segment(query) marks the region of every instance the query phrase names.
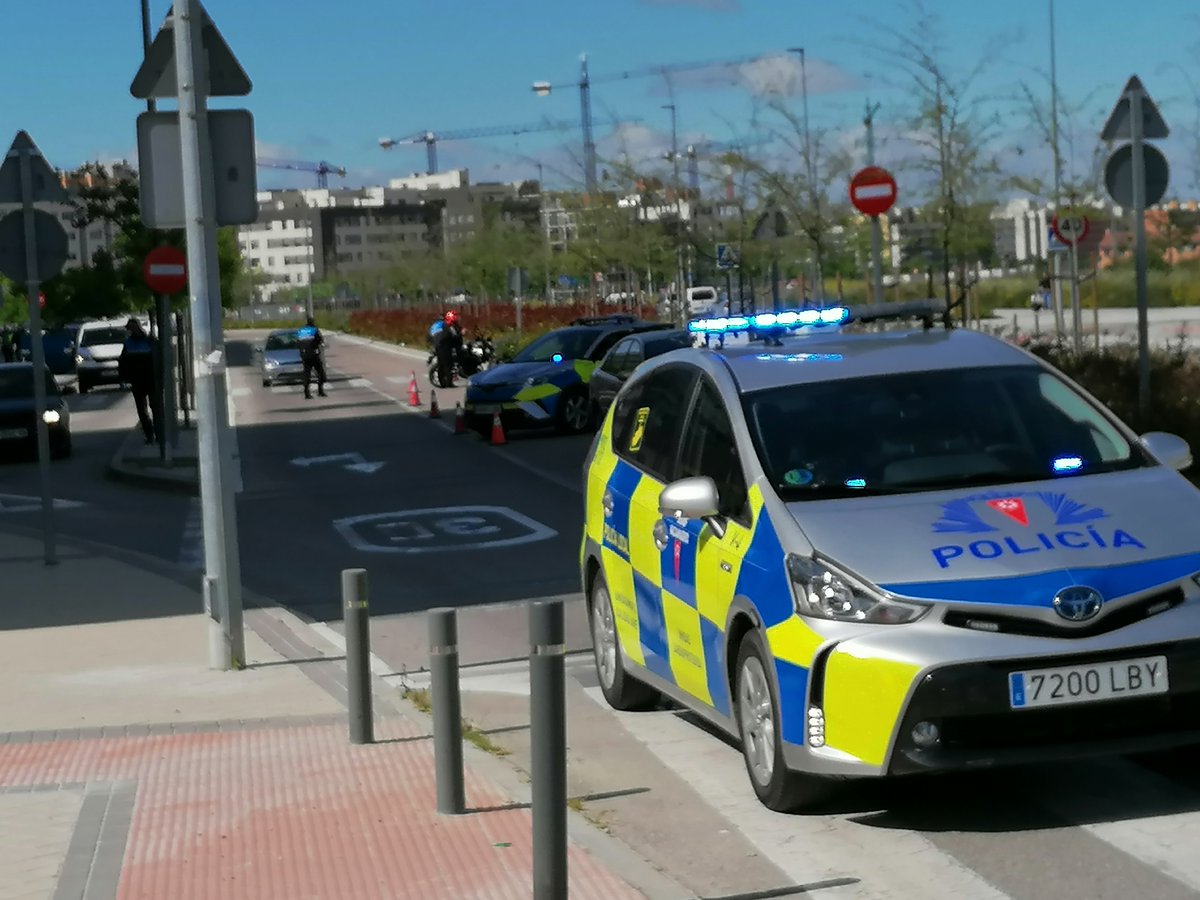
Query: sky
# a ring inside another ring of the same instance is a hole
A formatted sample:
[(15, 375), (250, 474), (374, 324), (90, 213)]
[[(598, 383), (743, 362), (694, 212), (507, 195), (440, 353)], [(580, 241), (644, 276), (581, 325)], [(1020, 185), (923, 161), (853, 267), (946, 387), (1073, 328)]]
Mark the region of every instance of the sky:
[[(348, 170), (330, 186), (365, 186), (426, 169), (422, 143), (381, 149), (380, 137), (402, 138), (418, 132), (539, 125), (539, 132), (438, 143), (439, 169), (467, 167), (473, 182), (536, 178), (539, 165), (552, 188), (580, 182), (579, 56), (588, 54), (597, 142), (605, 159), (627, 152), (644, 167), (663, 166), (662, 154), (671, 148), (671, 101), (676, 105), (678, 143), (760, 141), (790, 129), (766, 104), (782, 103), (798, 117), (802, 110), (797, 46), (805, 49), (810, 129), (862, 157), (862, 112), (867, 101), (881, 104), (876, 117), (877, 162), (899, 164), (911, 147), (904, 138), (913, 95), (889, 51), (915, 19), (910, 0), (449, 0), (437, 4), (415, 0), (208, 0), (205, 7), (253, 82), (249, 97), (213, 99), (213, 108), (246, 108), (253, 112), (259, 157), (330, 163)], [(1044, 169), (1048, 155), (1013, 105), (1022, 83), (1048, 98), (1050, 4), (1054, 8), (1058, 84), (1065, 110), (1063, 154), (1084, 158), (1129, 76), (1138, 74), (1174, 132), (1161, 146), (1173, 166), (1171, 196), (1197, 196), (1189, 139), (1196, 133), (1200, 11), (1196, 0), (923, 0), (939, 21), (922, 45), (959, 79), (983, 63), (972, 89), (1003, 113), (997, 139), (1012, 165)], [(6, 1), (4, 15), (5, 49), (0, 55), (0, 141), (26, 129), (55, 168), (71, 168), (88, 161), (136, 160), (136, 117), (145, 108), (128, 90), (142, 58), (141, 0), (60, 0), (54, 16), (39, 4)], [(316, 186), (313, 173), (259, 168), (259, 189)], [(680, 69), (667, 79), (648, 70), (666, 65), (756, 60), (748, 64)], [(150, 0), (153, 33), (172, 6), (167, 0)], [(548, 97), (538, 97), (530, 88), (539, 79), (556, 85)]]

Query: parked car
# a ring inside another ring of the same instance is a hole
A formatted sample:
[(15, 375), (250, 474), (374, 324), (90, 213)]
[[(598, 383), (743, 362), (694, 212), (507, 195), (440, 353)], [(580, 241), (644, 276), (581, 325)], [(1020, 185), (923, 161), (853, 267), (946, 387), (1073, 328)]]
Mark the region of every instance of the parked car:
[[(32, 362), (0, 363), (0, 451), (35, 452), (37, 439), (34, 370)], [(49, 432), (51, 454), (53, 458), (66, 458), (71, 452), (70, 414), (52, 373), (45, 368), (46, 406), (44, 416)]]
[(692, 345), (693, 338), (685, 328), (676, 330), (639, 332), (629, 336), (612, 347), (596, 369), (589, 384), (593, 425), (600, 422), (622, 386), (641, 362), (667, 352)]
[[(43, 331), (43, 345), (46, 365), (51, 371), (61, 391), (72, 391), (77, 384), (76, 344), (79, 325), (72, 324), (60, 327), (50, 328)], [(31, 339), (29, 333), (25, 331), (19, 341), (20, 359), (28, 361), (32, 359), (31, 350)]]
[(592, 421), (588, 385), (597, 364), (607, 351), (623, 337), (638, 331), (660, 331), (670, 328), (670, 324), (642, 321), (628, 314), (577, 319), (569, 326), (549, 332), (528, 345), (509, 362), (497, 365), (468, 379), (464, 409), (469, 427), (486, 435), (495, 413), (500, 413), (504, 427), (553, 425), (562, 433), (574, 434), (586, 431)]
[(75, 357), (78, 391), (82, 394), (101, 384), (120, 384), (121, 380), (118, 368), (118, 362), (127, 334), (125, 328), (128, 318), (85, 322), (80, 325), (77, 335)]
[(286, 382), (300, 382), (303, 377), (303, 365), (300, 353), (300, 341), (298, 329), (279, 329), (271, 332), (262, 346), (254, 349), (259, 358), (259, 367), (263, 386), (267, 387)]

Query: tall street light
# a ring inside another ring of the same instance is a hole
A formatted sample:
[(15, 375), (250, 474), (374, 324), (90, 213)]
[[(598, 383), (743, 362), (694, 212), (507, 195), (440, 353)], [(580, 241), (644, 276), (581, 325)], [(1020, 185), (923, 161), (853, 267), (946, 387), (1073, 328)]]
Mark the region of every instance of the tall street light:
[[(597, 165), (590, 96), (591, 82), (589, 74), (586, 53), (580, 56), (581, 70), (578, 84), (580, 91), (581, 115), (581, 126), (584, 156), (583, 163), (586, 189), (589, 194), (595, 194), (597, 189)], [(548, 81), (533, 82), (532, 89), (539, 97), (549, 96), (554, 86)]]
[(789, 48), (789, 52), (798, 54), (800, 62), (802, 102), (802, 122), (805, 164), (805, 176), (809, 189), (809, 197), (814, 217), (814, 231), (819, 233), (815, 243), (813, 269), (811, 275), (811, 282), (814, 299), (819, 299), (823, 296), (821, 245), (819, 230), (821, 225), (820, 212), (820, 200), (816, 184), (817, 176), (816, 162), (813, 156), (811, 142), (806, 66), (806, 53), (803, 47)]
[(680, 194), (680, 179), (677, 128), (677, 111), (675, 103), (670, 103), (661, 107), (670, 111), (671, 115), (672, 148), (670, 156), (672, 161), (676, 214), (676, 247), (677, 263), (676, 280), (677, 284), (675, 310), (673, 320), (677, 323), (683, 320), (679, 317), (686, 315), (686, 289), (683, 256), (683, 218)]
[[(1056, 215), (1061, 203), (1061, 164), (1059, 148), (1058, 105), (1058, 94), (1056, 72), (1056, 52), (1054, 0), (1048, 0), (1050, 56), (1051, 104), (1051, 142), (1052, 146), (1054, 195), (1053, 202)], [(1052, 293), (1054, 306), (1056, 330), (1060, 338), (1064, 330), (1064, 319), (1062, 305), (1061, 266), (1061, 254), (1051, 251), (1052, 271)], [(1075, 297), (1072, 302), (1078, 302)]]

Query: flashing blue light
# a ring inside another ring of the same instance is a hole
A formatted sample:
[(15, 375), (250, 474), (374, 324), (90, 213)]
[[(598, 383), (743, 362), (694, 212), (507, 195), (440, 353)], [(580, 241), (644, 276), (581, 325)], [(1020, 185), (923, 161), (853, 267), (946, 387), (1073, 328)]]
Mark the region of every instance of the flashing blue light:
[(552, 354), (551, 361), (555, 364), (561, 364), (564, 358), (562, 354), (558, 353)]
[(801, 353), (785, 354), (787, 353), (762, 353), (755, 356), (757, 360), (767, 361), (771, 360), (793, 362), (826, 361), (843, 361), (843, 354), (823, 354)]
[(690, 320), (687, 326), (688, 331), (709, 334), (723, 334), (740, 332), (752, 329), (760, 331), (784, 330), (801, 327), (843, 324), (849, 317), (851, 312), (845, 307), (840, 306), (821, 309), (816, 308), (765, 313), (759, 313), (752, 316), (730, 316)]
[(1080, 457), (1076, 456), (1068, 456), (1054, 459), (1052, 463), (1052, 468), (1055, 473), (1063, 473), (1076, 471), (1082, 468), (1084, 464), (1084, 460)]
[(844, 483), (846, 487), (856, 489), (861, 489), (866, 487), (866, 480), (862, 478), (852, 478), (846, 480)]

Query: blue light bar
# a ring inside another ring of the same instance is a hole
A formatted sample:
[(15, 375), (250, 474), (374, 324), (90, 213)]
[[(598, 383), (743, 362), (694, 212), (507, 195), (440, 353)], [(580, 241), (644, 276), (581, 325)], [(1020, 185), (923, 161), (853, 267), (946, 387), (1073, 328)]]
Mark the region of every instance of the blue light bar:
[(848, 321), (851, 311), (844, 306), (824, 308), (815, 308), (755, 314), (751, 316), (730, 316), (689, 320), (687, 327), (690, 332), (713, 335), (735, 333), (747, 331), (774, 331), (805, 327), (838, 325)]
[(1084, 464), (1084, 460), (1080, 457), (1076, 456), (1068, 456), (1054, 459), (1052, 463), (1052, 468), (1055, 473), (1063, 473), (1076, 471), (1082, 468)]

